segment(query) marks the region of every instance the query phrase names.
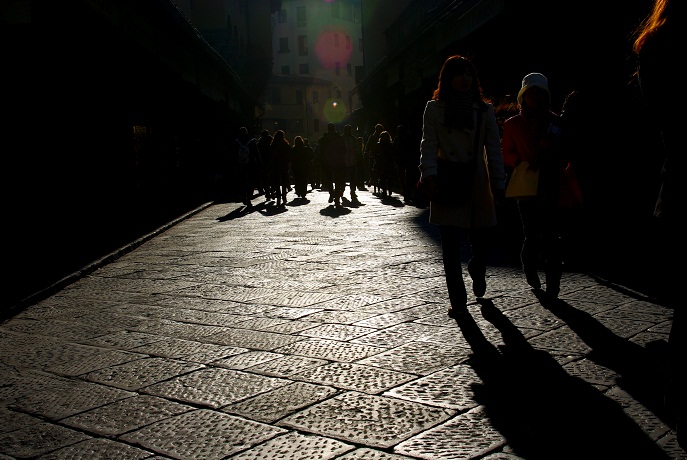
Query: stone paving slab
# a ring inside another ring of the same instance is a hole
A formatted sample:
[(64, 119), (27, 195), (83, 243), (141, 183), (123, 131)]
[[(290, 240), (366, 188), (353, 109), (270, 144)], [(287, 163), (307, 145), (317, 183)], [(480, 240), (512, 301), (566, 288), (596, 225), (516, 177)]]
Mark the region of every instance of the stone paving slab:
[(279, 421), (279, 426), (294, 428), (365, 445), (386, 448), (395, 445), (414, 434), (429, 428), (449, 418), (453, 411), (385, 397), (352, 392), (346, 392)]
[(90, 439), (67, 446), (45, 455), (40, 456), (41, 460), (59, 460), (67, 458), (77, 460), (81, 459), (86, 460), (90, 460), (95, 458), (102, 459), (135, 460), (160, 458), (154, 456), (152, 452), (130, 446), (124, 443), (114, 441), (107, 439)]
[(428, 375), (464, 360), (468, 354), (467, 350), (455, 346), (419, 341), (413, 341), (388, 351), (377, 354), (359, 361), (360, 364), (369, 365), (385, 369), (423, 375)]
[(82, 441), (90, 439), (87, 435), (72, 429), (66, 428), (59, 425), (45, 422), (40, 422), (17, 430), (0, 435), (0, 453), (8, 455), (11, 458), (28, 458), (33, 457), (51, 452), (63, 447), (75, 444)]
[(295, 382), (290, 384), (236, 403), (232, 403), (222, 408), (225, 412), (243, 416), (252, 420), (267, 423), (272, 423), (299, 410), (328, 398), (338, 393), (337, 389), (325, 385), (302, 382)]
[(141, 390), (147, 394), (154, 395), (187, 403), (218, 408), (245, 398), (289, 384), (289, 380), (272, 377), (263, 376), (245, 372), (219, 368), (205, 368), (146, 387)]
[(320, 459), (325, 460), (339, 458), (339, 455), (345, 453), (354, 449), (354, 446), (334, 439), (318, 436), (300, 434), (292, 432), (282, 436), (272, 439), (254, 448), (231, 457), (234, 459), (243, 460), (260, 460), (270, 458), (278, 459), (301, 460)]
[(154, 423), (133, 432), (121, 436), (120, 439), (171, 457), (181, 459), (207, 459), (218, 460), (235, 453), (246, 449), (281, 434), (288, 433), (285, 429), (251, 421), (220, 412), (202, 409), (177, 415)]
[(477, 458), (505, 445), (507, 441), (491, 423), (485, 413), (483, 408), (479, 407), (461, 414), (439, 426), (426, 431), (412, 438), (402, 442), (395, 448), (395, 452), (419, 458), (433, 459)]
[(335, 362), (304, 370), (293, 377), (312, 382), (319, 382), (339, 388), (359, 391), (372, 394), (376, 394), (417, 377), (415, 375), (392, 371), (374, 367), (351, 363)]
[[(194, 410), (194, 407), (157, 397), (146, 395), (134, 395), (128, 398), (105, 404), (95, 408), (60, 420), (62, 424), (98, 435), (109, 436), (116, 436), (173, 416)], [(140, 410), (143, 406), (146, 410)]]
[(49, 384), (35, 387), (30, 391), (8, 404), (7, 408), (53, 420), (57, 420), (69, 416), (115, 401), (134, 396), (134, 393), (127, 391), (93, 383), (67, 379), (55, 379)]
[(327, 203), (327, 192), (313, 191), (306, 204), (291, 202), (278, 211), (272, 202), (247, 213), (236, 203), (215, 203), (162, 230), (133, 249), (0, 324), (0, 459), (32, 458), (209, 459), (521, 460), (531, 458), (572, 458), (566, 453), (599, 452), (606, 458), (686, 459), (659, 396), (646, 389), (658, 386), (660, 358), (652, 352), (666, 342), (673, 313), (641, 293), (613, 287), (592, 274), (565, 272), (559, 302), (546, 302), (529, 289), (518, 266), (499, 260), (488, 268), (485, 300), (469, 299), (467, 317), (457, 320), (445, 315), (449, 304), (443, 273), (438, 228), (427, 223), (428, 209), (406, 206), (396, 197), (381, 199), (370, 192), (359, 192), (362, 205), (338, 210)]
[(130, 391), (135, 391), (153, 384), (173, 378), (205, 367), (196, 363), (191, 363), (184, 361), (154, 357), (138, 360), (96, 371), (87, 374), (83, 377), (90, 381)]

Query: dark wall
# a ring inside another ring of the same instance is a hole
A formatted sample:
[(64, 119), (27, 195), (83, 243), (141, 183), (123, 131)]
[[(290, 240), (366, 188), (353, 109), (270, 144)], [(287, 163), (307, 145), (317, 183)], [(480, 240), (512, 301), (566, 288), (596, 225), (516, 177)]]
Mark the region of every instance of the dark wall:
[[(26, 20), (6, 14), (0, 22), (0, 49), (3, 69), (2, 142), (5, 198), (4, 215), (9, 244), (3, 259), (9, 272), (3, 304), (12, 305), (201, 204), (225, 196), (224, 144), (247, 119), (221, 100), (212, 99), (163, 57), (176, 61), (183, 49), (192, 51), (190, 59), (198, 76), (222, 77), (223, 69), (187, 35), (182, 16), (154, 7), (165, 2), (141, 2), (154, 11), (141, 11), (141, 23), (152, 27), (137, 36), (124, 30), (126, 26), (106, 20), (86, 2), (33, 1)], [(144, 127), (147, 134), (141, 139), (134, 135), (134, 126)], [(136, 2), (114, 3), (136, 11)], [(230, 96), (241, 102), (243, 96), (238, 91)], [(152, 45), (138, 40), (149, 35)]]

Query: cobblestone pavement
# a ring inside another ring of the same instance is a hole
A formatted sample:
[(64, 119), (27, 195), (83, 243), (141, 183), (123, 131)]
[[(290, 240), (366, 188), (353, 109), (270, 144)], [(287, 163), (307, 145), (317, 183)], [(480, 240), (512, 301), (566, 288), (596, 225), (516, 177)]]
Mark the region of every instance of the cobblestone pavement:
[(362, 204), (338, 209), (327, 203), (327, 192), (309, 192), (307, 202), (290, 201), (284, 209), (262, 203), (248, 213), (237, 203), (212, 204), (150, 237), (117, 258), (84, 273), (62, 289), (28, 307), (0, 325), (0, 458), (215, 459), (575, 459), (614, 458), (651, 459), (685, 458), (661, 400), (661, 352), (671, 324), (671, 312), (641, 294), (584, 273), (564, 273), (560, 302), (545, 301), (529, 290), (516, 266), (489, 266), (487, 297), (469, 302), (469, 316), (455, 320), (446, 316), (448, 306), (436, 227), (427, 224), (428, 210), (404, 205), (397, 197), (381, 199), (368, 191), (359, 192)]

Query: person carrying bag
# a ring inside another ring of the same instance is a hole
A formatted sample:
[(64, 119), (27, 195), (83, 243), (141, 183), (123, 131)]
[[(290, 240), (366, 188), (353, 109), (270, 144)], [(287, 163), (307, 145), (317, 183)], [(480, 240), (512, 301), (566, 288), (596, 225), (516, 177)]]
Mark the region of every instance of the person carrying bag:
[(428, 196), (430, 203), (429, 223), (438, 225), (440, 230), (444, 270), (451, 307), (449, 316), (456, 317), (467, 312), (467, 293), (462, 273), (461, 254), (461, 242), (466, 238), (470, 241), (471, 256), (467, 268), (472, 281), (472, 289), (475, 297), (484, 297), (486, 290), (486, 258), (496, 224), (496, 204), (502, 200), (505, 188), (505, 174), (500, 147), (500, 137), (493, 106), (484, 100), (476, 68), (471, 61), (461, 55), (452, 55), (445, 61), (440, 72), (438, 84), (424, 111), (420, 161), (421, 177), (417, 187)]
[[(568, 164), (561, 139), (562, 130), (560, 116), (550, 109), (551, 99), (547, 77), (540, 73), (530, 73), (523, 78), (517, 98), (520, 105), (519, 113), (503, 122), (502, 155), (506, 167), (513, 168), (506, 196), (516, 198), (524, 236), (520, 254), (521, 262), (527, 283), (536, 291), (542, 287), (538, 272), (542, 260), (546, 279), (546, 294), (553, 299), (558, 297), (562, 275), (562, 238), (564, 218), (561, 197), (561, 188)], [(528, 194), (515, 193), (516, 186), (523, 189), (530, 185)]]

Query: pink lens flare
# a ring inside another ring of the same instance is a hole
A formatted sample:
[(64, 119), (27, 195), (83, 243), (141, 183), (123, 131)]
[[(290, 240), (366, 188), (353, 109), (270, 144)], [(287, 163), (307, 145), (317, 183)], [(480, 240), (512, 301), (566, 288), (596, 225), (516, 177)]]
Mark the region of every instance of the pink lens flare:
[(328, 69), (333, 69), (338, 61), (340, 67), (344, 68), (351, 58), (352, 47), (346, 45), (346, 37), (347, 35), (345, 30), (329, 30), (320, 34), (316, 40), (315, 47), (315, 53), (322, 66)]

